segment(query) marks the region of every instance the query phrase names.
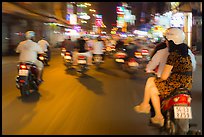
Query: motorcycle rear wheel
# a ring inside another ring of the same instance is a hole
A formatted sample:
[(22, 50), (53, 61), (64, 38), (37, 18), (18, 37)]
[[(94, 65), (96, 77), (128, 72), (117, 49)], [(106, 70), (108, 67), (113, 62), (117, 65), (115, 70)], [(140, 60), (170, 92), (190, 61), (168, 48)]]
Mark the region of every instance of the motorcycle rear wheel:
[(187, 134), (189, 130), (189, 120), (187, 119), (177, 119), (175, 120), (176, 130), (176, 134), (179, 135), (187, 135)]
[(21, 96), (29, 96), (30, 94), (29, 89), (28, 91), (26, 86), (22, 86), (21, 88), (20, 86), (20, 90)]

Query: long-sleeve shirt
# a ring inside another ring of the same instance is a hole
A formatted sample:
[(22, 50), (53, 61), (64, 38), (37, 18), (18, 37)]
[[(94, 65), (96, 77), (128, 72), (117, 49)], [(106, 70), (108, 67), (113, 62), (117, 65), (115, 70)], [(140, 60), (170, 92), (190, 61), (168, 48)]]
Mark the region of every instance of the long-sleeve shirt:
[[(147, 72), (152, 71), (157, 67), (158, 67), (158, 71), (156, 73), (158, 77), (161, 77), (161, 75), (163, 71), (165, 65), (168, 57), (169, 55), (168, 47), (166, 47), (166, 48), (158, 50), (154, 55), (149, 63), (147, 64), (146, 69)], [(196, 69), (196, 60), (194, 55), (190, 49), (188, 49), (188, 54), (191, 58), (193, 70), (194, 72)]]
[(158, 67), (158, 71), (156, 73), (158, 77), (162, 77), (161, 76), (162, 73), (167, 60), (167, 58), (169, 54), (168, 47), (166, 47), (166, 48), (158, 50), (156, 53), (149, 62), (146, 67), (146, 72), (152, 71), (157, 67)]

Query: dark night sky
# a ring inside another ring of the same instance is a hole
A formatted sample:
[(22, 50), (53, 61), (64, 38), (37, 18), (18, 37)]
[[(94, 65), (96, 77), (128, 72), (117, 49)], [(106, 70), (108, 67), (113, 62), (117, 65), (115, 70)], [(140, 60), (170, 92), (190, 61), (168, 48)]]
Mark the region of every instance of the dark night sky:
[[(103, 15), (103, 21), (107, 28), (108, 33), (110, 33), (110, 31), (112, 28), (112, 24), (116, 24), (117, 15), (116, 12), (116, 7), (122, 5), (122, 2), (93, 2), (97, 5), (98, 13)], [(140, 13), (143, 11), (143, 12), (147, 13), (151, 13), (151, 10), (154, 9), (155, 9), (155, 11), (160, 13), (161, 12), (164, 10), (165, 10), (165, 2), (128, 2), (128, 5), (132, 7), (134, 7), (134, 12), (132, 11), (133, 14), (137, 16), (137, 20), (139, 20)]]
[(112, 28), (112, 24), (116, 24), (117, 15), (116, 12), (116, 7), (122, 4), (119, 3), (121, 2), (98, 2), (98, 10), (99, 14), (102, 14), (104, 24), (106, 25), (108, 33), (109, 33)]

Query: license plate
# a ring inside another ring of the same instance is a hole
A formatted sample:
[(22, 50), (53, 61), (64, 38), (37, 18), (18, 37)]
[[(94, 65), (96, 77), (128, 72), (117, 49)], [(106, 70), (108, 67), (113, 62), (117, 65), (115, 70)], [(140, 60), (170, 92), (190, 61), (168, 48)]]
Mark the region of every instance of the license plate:
[(103, 57), (98, 56), (100, 57), (94, 57), (94, 61), (97, 62), (101, 62), (102, 58)]
[(142, 55), (149, 55), (149, 53), (142, 53)]
[(86, 60), (78, 60), (78, 64), (86, 64)]
[(174, 115), (175, 119), (192, 119), (192, 115), (191, 108), (190, 106), (174, 106)]
[(19, 70), (19, 76), (28, 76), (28, 70)]
[(71, 56), (64, 56), (64, 59), (69, 59), (67, 60), (71, 59)]
[(116, 62), (123, 62), (124, 64), (124, 59), (115, 59)]
[(134, 67), (138, 66), (138, 63), (136, 62), (128, 62), (128, 65), (132, 67)]

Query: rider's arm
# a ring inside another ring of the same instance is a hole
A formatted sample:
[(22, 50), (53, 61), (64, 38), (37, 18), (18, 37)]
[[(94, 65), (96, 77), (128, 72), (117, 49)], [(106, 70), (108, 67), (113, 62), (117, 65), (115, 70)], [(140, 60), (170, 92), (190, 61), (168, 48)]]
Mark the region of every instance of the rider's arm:
[(36, 43), (35, 49), (38, 55), (39, 54), (44, 54), (44, 52), (38, 43), (37, 45)]
[(146, 66), (146, 69), (145, 69), (147, 73), (150, 72), (152, 72), (159, 64), (162, 56), (162, 52), (157, 52), (152, 58)]
[(20, 53), (22, 45), (22, 42), (20, 42), (16, 49), (16, 53)]
[(172, 68), (173, 68), (173, 66), (169, 65), (166, 64), (162, 73), (161, 78), (161, 79), (165, 80), (170, 76)]
[(196, 61), (195, 56), (189, 48), (188, 50), (188, 54), (191, 58), (193, 70), (194, 72), (196, 69)]
[(175, 63), (175, 60), (174, 55), (173, 57), (170, 53), (169, 56), (168, 56), (166, 64), (163, 71), (161, 75), (161, 79), (165, 80), (170, 76), (171, 72), (171, 70), (172, 70)]

